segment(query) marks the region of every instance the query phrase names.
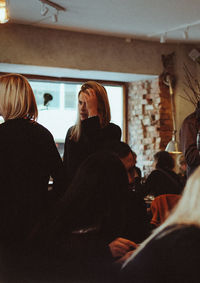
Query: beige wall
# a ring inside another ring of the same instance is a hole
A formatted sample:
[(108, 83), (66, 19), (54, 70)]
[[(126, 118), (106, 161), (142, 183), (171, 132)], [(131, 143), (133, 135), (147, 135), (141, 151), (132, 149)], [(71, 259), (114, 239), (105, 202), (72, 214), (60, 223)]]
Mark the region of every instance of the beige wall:
[(192, 110), (192, 106), (188, 105), (179, 95), (183, 92), (183, 64), (184, 62), (191, 67), (191, 69), (196, 70), (196, 65), (188, 56), (188, 52), (196, 46), (173, 44), (163, 44), (152, 42), (134, 40), (130, 43), (125, 42), (124, 38), (79, 33), (66, 31), (62, 30), (48, 29), (25, 25), (6, 24), (0, 26), (0, 63), (6, 63), (45, 66), (70, 68), (84, 70), (93, 70), (156, 75), (159, 75), (163, 70), (161, 59), (161, 54), (168, 54), (174, 51), (176, 55), (175, 62), (175, 70), (177, 78), (177, 84), (175, 94), (176, 98), (177, 128), (179, 129), (181, 123), (184, 117)]
[[(177, 130), (179, 130), (182, 122), (185, 117), (190, 113), (194, 111), (194, 107), (193, 104), (187, 101), (180, 96), (184, 96), (184, 89), (187, 89), (184, 85), (185, 80), (184, 75), (183, 65), (186, 64), (190, 71), (196, 76), (197, 68), (197, 63), (193, 62), (188, 55), (188, 54), (192, 49), (197, 47), (190, 45), (180, 45), (177, 49), (176, 53), (177, 57), (176, 64), (176, 75), (177, 81), (175, 91), (175, 104), (176, 112)], [(177, 136), (178, 138), (178, 134), (177, 132)]]

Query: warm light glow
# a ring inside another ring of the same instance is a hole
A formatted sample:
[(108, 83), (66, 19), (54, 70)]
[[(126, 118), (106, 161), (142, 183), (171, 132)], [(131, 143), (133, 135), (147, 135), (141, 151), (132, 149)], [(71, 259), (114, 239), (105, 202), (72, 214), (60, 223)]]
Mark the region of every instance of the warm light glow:
[(8, 17), (6, 5), (6, 1), (4, 1), (0, 0), (0, 23), (4, 23), (8, 22), (9, 18)]

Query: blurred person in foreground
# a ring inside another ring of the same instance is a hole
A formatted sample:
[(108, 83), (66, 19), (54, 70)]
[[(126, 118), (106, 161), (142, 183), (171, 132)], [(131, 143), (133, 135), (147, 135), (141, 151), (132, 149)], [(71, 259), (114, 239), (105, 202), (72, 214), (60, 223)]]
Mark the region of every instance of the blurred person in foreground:
[(34, 278), (43, 282), (76, 282), (110, 282), (115, 276), (115, 269), (119, 270), (119, 265), (114, 263), (118, 261), (129, 252), (134, 250), (137, 246), (131, 239), (132, 235), (127, 227), (134, 225), (128, 222), (130, 218), (127, 207), (128, 191), (128, 179), (126, 171), (123, 164), (116, 155), (108, 152), (99, 152), (88, 157), (80, 166), (70, 186), (63, 197), (57, 204), (55, 208), (48, 217), (44, 219), (31, 235), (30, 240), (27, 244), (27, 249), (21, 257), (22, 265), (16, 269), (21, 271), (21, 278), (27, 278), (30, 280)]
[(165, 282), (176, 283), (191, 282), (195, 283), (199, 282), (200, 243), (200, 167), (195, 171), (191, 176), (187, 182), (182, 197), (172, 213), (162, 225), (154, 231), (152, 235), (147, 239), (125, 263), (121, 272), (121, 278), (118, 282), (137, 282), (135, 283), (152, 282), (156, 283)]

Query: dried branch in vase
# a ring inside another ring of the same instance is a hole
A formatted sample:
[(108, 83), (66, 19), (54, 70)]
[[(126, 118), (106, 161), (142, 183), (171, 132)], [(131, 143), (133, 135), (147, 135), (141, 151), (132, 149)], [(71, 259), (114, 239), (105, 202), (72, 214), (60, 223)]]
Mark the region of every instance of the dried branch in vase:
[(197, 105), (200, 100), (200, 85), (199, 81), (195, 78), (186, 65), (184, 63), (183, 71), (184, 69), (184, 80), (185, 78), (184, 84), (185, 88), (182, 90), (184, 90), (184, 94), (183, 96), (181, 95), (182, 98), (190, 102), (196, 107), (197, 107)]

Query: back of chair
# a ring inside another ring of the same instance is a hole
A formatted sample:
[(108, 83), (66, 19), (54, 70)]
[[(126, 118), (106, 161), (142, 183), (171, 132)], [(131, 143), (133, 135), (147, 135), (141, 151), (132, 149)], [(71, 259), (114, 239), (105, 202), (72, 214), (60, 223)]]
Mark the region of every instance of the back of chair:
[(181, 196), (182, 195), (174, 194), (165, 194), (157, 197), (152, 201), (150, 209), (151, 209), (152, 215), (151, 224), (157, 227), (158, 226), (164, 222), (172, 208), (176, 205), (179, 200)]

